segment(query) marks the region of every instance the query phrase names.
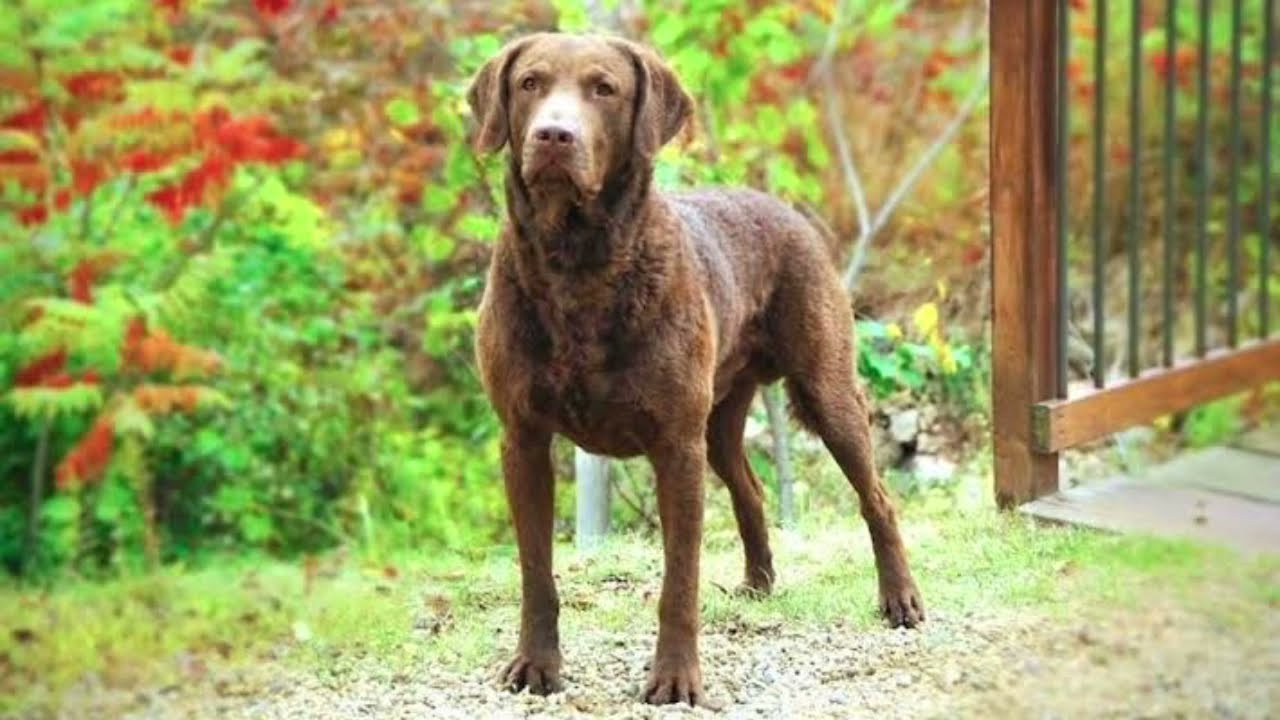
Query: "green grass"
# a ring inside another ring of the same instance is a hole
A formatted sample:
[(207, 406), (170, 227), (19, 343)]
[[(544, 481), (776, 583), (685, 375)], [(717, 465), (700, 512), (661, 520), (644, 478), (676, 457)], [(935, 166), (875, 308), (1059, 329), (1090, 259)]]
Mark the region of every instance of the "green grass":
[[(97, 673), (107, 686), (130, 687), (178, 682), (182, 672), (178, 657), (197, 658), (210, 664), (278, 662), (340, 674), (354, 663), (374, 659), (392, 673), (426, 662), (463, 671), (495, 663), (510, 650), (514, 635), (493, 628), (513, 626), (518, 606), (518, 571), (511, 547), (492, 547), (463, 556), (436, 557), (408, 552), (375, 566), (353, 558), (323, 558), (308, 589), (302, 564), (241, 561), (190, 571), (175, 569), (108, 582), (66, 581), (51, 590), (0, 586), (0, 712), (55, 706), (58, 693), (86, 673)], [(1280, 606), (1280, 559), (1248, 559), (1191, 543), (1039, 525), (1018, 515), (995, 513), (982, 490), (969, 482), (903, 503), (903, 529), (928, 610), (954, 615), (1028, 609), (1053, 619), (1103, 607), (1138, 608), (1149, 590), (1217, 614), (1226, 623), (1244, 622), (1250, 613)], [(869, 542), (850, 498), (810, 512), (798, 531), (772, 533), (780, 583), (774, 596), (757, 602), (728, 593), (741, 577), (740, 549), (722, 488), (709, 489), (710, 508), (703, 560), (703, 617), (706, 628), (785, 623), (874, 627), (876, 583)], [(567, 545), (557, 548), (564, 637), (581, 628), (652, 635), (662, 557), (656, 539), (622, 535), (594, 554), (580, 555)]]

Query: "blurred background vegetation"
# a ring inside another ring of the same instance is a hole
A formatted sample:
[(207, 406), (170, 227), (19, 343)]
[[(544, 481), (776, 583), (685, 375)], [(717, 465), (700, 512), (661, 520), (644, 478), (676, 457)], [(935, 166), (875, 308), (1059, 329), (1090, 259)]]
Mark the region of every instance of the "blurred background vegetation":
[[(474, 310), (501, 215), (501, 160), (476, 158), (467, 141), (473, 125), (463, 97), (470, 75), (508, 39), (532, 30), (605, 28), (651, 44), (669, 59), (698, 104), (694, 127), (661, 155), (656, 177), (664, 187), (713, 182), (751, 185), (778, 193), (831, 226), (859, 315), (860, 370), (878, 402), (883, 464), (893, 469), (920, 452), (959, 460), (984, 446), (986, 408), (987, 232), (986, 9), (983, 0), (632, 1), (311, 0), (7, 0), (0, 21), (0, 474), (0, 568), (33, 577), (108, 576), (163, 563), (195, 564), (220, 553), (300, 556), (350, 546), (375, 558), (407, 547), (429, 552), (502, 542), (508, 529), (496, 454), (498, 429), (474, 375), (471, 348)], [(620, 477), (615, 526), (643, 529), (652, 521), (643, 463)], [(1152, 22), (1142, 52), (1157, 78), (1186, 71), (1186, 58), (1167, 54), (1159, 24)], [(1118, 254), (1123, 249), (1123, 173), (1107, 195)], [(1076, 57), (1087, 59), (1091, 13), (1072, 1)], [(1091, 84), (1072, 60), (1071, 80), (1083, 133)], [(774, 491), (768, 443), (753, 430), (752, 459)], [(851, 502), (838, 478), (830, 488), (808, 487), (810, 502)], [(1126, 126), (1112, 122), (1112, 159), (1120, 169), (1128, 156)], [(1073, 152), (1073, 188), (1087, 183), (1087, 138)], [(1129, 58), (1120, 32), (1107, 72), (1121, 79)], [(559, 447), (560, 489), (571, 496), (571, 448)], [(1144, 204), (1155, 226), (1163, 210), (1156, 198)], [(1159, 143), (1159, 117), (1151, 112), (1151, 143)], [(573, 503), (558, 503), (566, 532)], [(1227, 51), (1225, 36), (1214, 36), (1215, 57)], [(904, 422), (899, 407), (920, 409)]]

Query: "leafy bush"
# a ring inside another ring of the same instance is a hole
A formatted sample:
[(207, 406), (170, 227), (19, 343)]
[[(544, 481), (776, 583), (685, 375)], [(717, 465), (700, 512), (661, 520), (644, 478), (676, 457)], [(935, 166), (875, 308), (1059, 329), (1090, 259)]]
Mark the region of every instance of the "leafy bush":
[[(473, 155), (465, 93), (469, 77), (505, 40), (523, 31), (590, 24), (580, 2), (518, 3), (507, 9), (459, 3), (184, 0), (28, 0), (0, 17), (0, 373), (0, 558), (10, 571), (96, 573), (126, 571), (159, 561), (197, 562), (211, 552), (309, 553), (349, 543), (374, 556), (400, 547), (449, 548), (499, 540), (508, 532), (497, 460), (498, 427), (474, 376), (471, 343), (483, 269), (502, 213), (502, 160)], [(661, 153), (657, 173), (660, 184), (748, 183), (829, 212), (841, 238), (848, 236), (847, 196), (807, 77), (836, 20), (830, 1), (779, 4), (718, 1), (634, 5), (616, 29), (658, 46), (699, 100), (696, 127), (684, 143)], [(902, 2), (851, 2), (835, 50), (858, 67), (845, 91), (856, 96), (862, 117), (911, 111), (912, 118), (944, 115), (963, 47), (939, 56), (924, 36), (942, 34), (946, 10), (932, 32), (913, 38), (923, 13)], [(963, 393), (981, 359), (928, 328), (896, 340), (866, 327), (862, 341), (877, 392)], [(891, 147), (894, 154), (863, 157), (873, 191), (887, 184), (875, 168), (895, 165), (915, 140), (909, 125), (876, 121), (859, 151)], [(946, 181), (927, 191), (958, 215), (971, 211), (958, 187), (973, 179), (958, 153), (943, 159)], [(921, 90), (898, 99), (885, 89), (899, 80)]]

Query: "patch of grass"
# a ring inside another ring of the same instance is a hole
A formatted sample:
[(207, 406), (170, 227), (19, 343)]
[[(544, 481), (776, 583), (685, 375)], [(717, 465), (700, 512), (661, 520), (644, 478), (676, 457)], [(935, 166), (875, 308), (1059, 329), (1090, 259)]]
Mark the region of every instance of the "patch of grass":
[[(453, 557), (394, 556), (378, 567), (339, 557), (324, 558), (308, 572), (303, 564), (240, 562), (189, 572), (176, 569), (104, 583), (69, 581), (51, 590), (0, 586), (0, 712), (56, 707), (59, 692), (91, 672), (109, 687), (131, 687), (179, 682), (194, 658), (208, 664), (279, 662), (340, 675), (355, 663), (374, 662), (394, 673), (422, 664), (468, 672), (500, 663), (514, 645), (520, 576), (512, 547), (495, 547)], [(1040, 525), (1017, 514), (997, 513), (984, 498), (981, 473), (953, 487), (917, 496), (903, 505), (902, 522), (915, 573), (929, 611), (955, 616), (1029, 610), (1053, 620), (1100, 608), (1140, 608), (1150, 592), (1202, 609), (1233, 623), (1280, 606), (1280, 559), (1244, 557), (1191, 543)], [(706, 630), (785, 623), (876, 628), (876, 578), (869, 540), (852, 502), (809, 512), (799, 530), (773, 532), (775, 562), (780, 576), (774, 596), (757, 601), (731, 594), (742, 575), (741, 554), (724, 490), (711, 490), (703, 566), (703, 619)], [(590, 555), (556, 547), (564, 637), (583, 629), (653, 637), (661, 578), (661, 551), (657, 538), (625, 535)]]

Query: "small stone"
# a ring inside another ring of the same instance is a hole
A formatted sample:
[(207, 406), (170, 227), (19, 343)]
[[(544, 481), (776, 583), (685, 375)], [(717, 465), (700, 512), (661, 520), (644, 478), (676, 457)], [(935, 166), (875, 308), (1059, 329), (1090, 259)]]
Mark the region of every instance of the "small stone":
[(915, 441), (920, 429), (920, 411), (916, 409), (906, 409), (890, 415), (889, 435), (895, 442), (906, 444)]

